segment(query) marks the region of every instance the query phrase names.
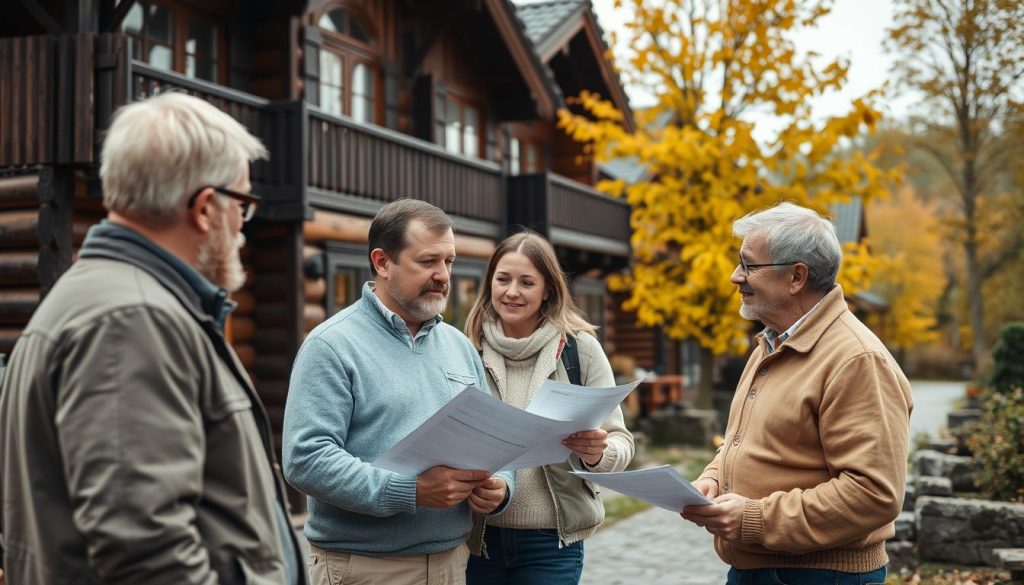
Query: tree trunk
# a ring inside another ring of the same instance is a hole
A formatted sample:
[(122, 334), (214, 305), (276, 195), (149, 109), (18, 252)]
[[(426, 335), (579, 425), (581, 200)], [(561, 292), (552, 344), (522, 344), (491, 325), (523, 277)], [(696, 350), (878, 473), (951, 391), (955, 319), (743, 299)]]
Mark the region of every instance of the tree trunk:
[(982, 373), (987, 366), (989, 353), (984, 324), (984, 306), (982, 292), (982, 281), (978, 257), (977, 244), (974, 240), (973, 230), (968, 226), (968, 239), (965, 245), (967, 281), (965, 288), (967, 293), (969, 306), (969, 314), (972, 336), (972, 352), (976, 376)]
[(699, 351), (700, 372), (699, 393), (697, 402), (695, 406), (700, 409), (711, 409), (713, 405), (714, 356), (710, 350), (700, 346)]

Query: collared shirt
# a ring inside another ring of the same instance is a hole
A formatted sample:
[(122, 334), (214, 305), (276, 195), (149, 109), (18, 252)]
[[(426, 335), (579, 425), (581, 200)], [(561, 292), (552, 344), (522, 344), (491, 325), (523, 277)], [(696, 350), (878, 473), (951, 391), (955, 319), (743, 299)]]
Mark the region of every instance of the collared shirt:
[(102, 219), (101, 223), (91, 228), (89, 233), (116, 239), (126, 240), (142, 247), (156, 255), (179, 273), (196, 293), (200, 299), (203, 310), (212, 317), (222, 330), (228, 316), (238, 304), (228, 298), (226, 290), (213, 284), (196, 270), (176, 256), (146, 237), (128, 227)]
[[(376, 294), (374, 281), (368, 281), (366, 284), (371, 292), (371, 296), (374, 302), (373, 304), (380, 312), (387, 322), (391, 324), (397, 331), (409, 333), (408, 325), (401, 317), (389, 309), (380, 299)], [(412, 340), (413, 342), (426, 334), (444, 319), (440, 314), (436, 316), (422, 323), (416, 335)]]
[(783, 343), (794, 334), (797, 329), (821, 303), (821, 299), (811, 309), (790, 326), (787, 330), (780, 334), (776, 332), (772, 329), (767, 327), (764, 330), (764, 337), (770, 353), (774, 352), (777, 346)]

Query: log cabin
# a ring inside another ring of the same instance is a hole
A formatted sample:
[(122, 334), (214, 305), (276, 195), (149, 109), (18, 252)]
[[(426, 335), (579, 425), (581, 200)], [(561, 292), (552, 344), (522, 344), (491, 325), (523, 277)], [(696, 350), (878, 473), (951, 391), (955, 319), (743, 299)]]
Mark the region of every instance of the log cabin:
[(369, 273), (365, 249), (369, 221), (381, 206), (402, 196), (426, 200), (449, 212), (456, 226), (457, 254), (447, 321), (460, 327), (478, 291), (485, 263), (499, 240), (526, 225), (547, 236), (555, 246), (581, 307), (599, 330), (607, 352), (632, 356), (642, 368), (678, 374), (687, 362), (686, 345), (666, 340), (657, 330), (636, 326), (634, 315), (619, 308), (624, 297), (607, 291), (604, 277), (629, 266), (629, 205), (598, 192), (592, 185), (607, 171), (555, 126), (556, 112), (583, 89), (609, 97), (633, 124), (629, 101), (606, 56), (605, 38), (588, 0), (559, 0), (526, 4), (491, 0), (16, 0), (0, 22), (0, 353), (9, 353), (40, 299), (71, 264), (88, 228), (104, 216), (98, 170), (103, 131), (118, 106), (163, 91), (182, 91), (203, 98), (232, 115), (266, 144), (272, 156), (252, 166), (253, 190), (264, 198), (256, 219), (247, 226), (243, 259), (250, 275), (228, 327), (228, 337), (252, 375), (279, 434), (292, 360), (307, 331), (354, 300)]

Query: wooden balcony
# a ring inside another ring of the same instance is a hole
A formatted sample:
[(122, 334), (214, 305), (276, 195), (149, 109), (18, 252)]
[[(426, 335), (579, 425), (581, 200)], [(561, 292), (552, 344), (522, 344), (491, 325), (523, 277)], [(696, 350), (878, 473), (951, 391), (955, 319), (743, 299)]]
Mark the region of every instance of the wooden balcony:
[(302, 101), (273, 102), (225, 87), (133, 62), (131, 66), (131, 98), (136, 99), (172, 89), (202, 98), (233, 116), (264, 142), (271, 154), (270, 160), (254, 164), (252, 177), (254, 189), (268, 201), (266, 216), (275, 219), (296, 219), (307, 216), (312, 207), (372, 214), (382, 205), (403, 197), (425, 200), (469, 222), (488, 235), (498, 236), (504, 224), (504, 178), (498, 164), (453, 155), (434, 145), (387, 129), (328, 114)]
[(41, 36), (0, 39), (0, 159), (0, 171), (49, 164), (92, 166), (98, 164), (101, 136), (118, 106), (164, 91), (180, 91), (208, 101), (241, 122), (269, 148), (270, 160), (255, 163), (252, 170), (253, 190), (266, 199), (259, 215), (272, 220), (299, 220), (310, 217), (315, 207), (371, 215), (383, 204), (404, 197), (426, 200), (454, 215), (460, 230), (496, 238), (503, 237), (507, 226), (518, 223), (532, 226), (565, 250), (583, 251), (607, 265), (610, 257), (619, 263), (629, 256), (629, 206), (587, 186), (550, 173), (507, 177), (497, 163), (452, 154), (436, 145), (388, 129), (328, 114), (302, 101), (271, 102), (266, 99), (129, 60), (127, 38), (121, 34)]
[(0, 170), (48, 164), (88, 164), (94, 162), (94, 146), (95, 130), (92, 113), (92, 98), (95, 85), (103, 77), (99, 72), (94, 77), (94, 63), (114, 35), (73, 35), (0, 38)]
[(509, 223), (513, 226), (520, 224), (535, 230), (549, 238), (555, 245), (622, 261), (630, 255), (630, 208), (627, 203), (599, 192), (590, 186), (576, 182), (553, 173), (542, 173), (516, 176), (509, 179)]
[(505, 203), (504, 177), (498, 164), (452, 154), (435, 145), (385, 128), (356, 122), (348, 118), (331, 115), (309, 106), (307, 168), (310, 199), (319, 206), (344, 208), (361, 201), (379, 205), (404, 197), (426, 200), (451, 214), (479, 223), (489, 235), (498, 236), (504, 225)]

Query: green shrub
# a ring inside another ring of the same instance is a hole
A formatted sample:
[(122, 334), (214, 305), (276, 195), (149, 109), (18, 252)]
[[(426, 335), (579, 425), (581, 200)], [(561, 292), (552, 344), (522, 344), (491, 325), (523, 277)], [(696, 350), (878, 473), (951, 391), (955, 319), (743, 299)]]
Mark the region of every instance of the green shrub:
[(969, 446), (979, 467), (975, 475), (975, 481), (984, 496), (993, 500), (1024, 502), (1024, 390), (1019, 386), (1003, 392), (992, 391), (984, 403), (983, 413), (968, 441)]
[(989, 382), (990, 387), (997, 392), (1008, 392), (1012, 388), (1024, 387), (1024, 321), (1005, 324), (1000, 331), (999, 338), (992, 352), (993, 362), (993, 370)]

